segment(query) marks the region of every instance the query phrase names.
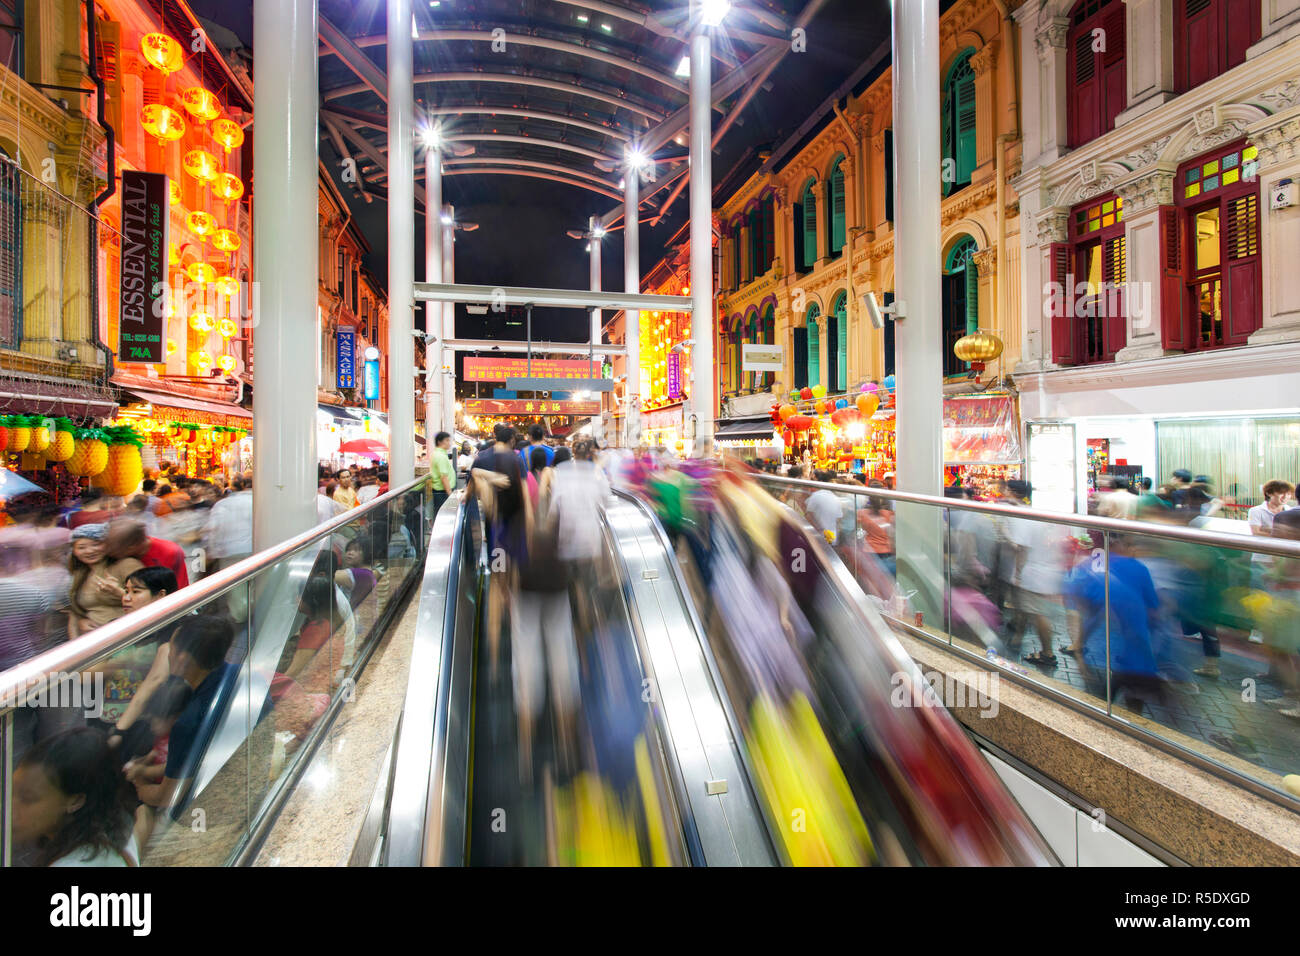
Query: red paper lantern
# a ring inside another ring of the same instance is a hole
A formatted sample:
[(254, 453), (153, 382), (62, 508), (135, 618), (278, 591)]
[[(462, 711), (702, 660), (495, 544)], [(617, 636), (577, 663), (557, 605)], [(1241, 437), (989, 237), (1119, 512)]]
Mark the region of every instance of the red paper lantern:
[(808, 430), (815, 424), (816, 420), (813, 416), (801, 415), (794, 415), (787, 418), (785, 424), (792, 430), (796, 432)]
[(831, 420), (838, 427), (843, 428), (860, 421), (862, 416), (858, 408), (851, 407), (838, 409), (832, 413)]
[(808, 387), (803, 387), (800, 392), (800, 398), (803, 400), (809, 400), (813, 398), (812, 388)]
[(792, 446), (795, 442), (795, 437), (793, 432), (788, 428), (783, 431), (782, 436), (783, 442), (787, 447)]

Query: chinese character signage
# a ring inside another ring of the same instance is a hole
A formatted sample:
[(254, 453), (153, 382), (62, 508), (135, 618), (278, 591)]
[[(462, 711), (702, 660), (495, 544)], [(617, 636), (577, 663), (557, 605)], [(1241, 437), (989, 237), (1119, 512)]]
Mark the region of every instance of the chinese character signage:
[(167, 299), (169, 295), (167, 268), (169, 249), (169, 184), (166, 174), (124, 170), (122, 174), (122, 193), (118, 360), (123, 363), (158, 364), (166, 361), (164, 338)]
[(551, 399), (519, 399), (511, 400), (489, 399), (466, 399), (463, 404), (463, 411), (468, 414), (478, 415), (487, 414), (541, 415), (546, 414), (569, 415), (594, 415), (601, 413), (601, 402), (597, 400), (593, 401), (562, 401)]
[(681, 370), (680, 361), (681, 357), (679, 353), (673, 352), (667, 357), (667, 392), (669, 397), (675, 400), (681, 398)]
[(504, 382), (512, 378), (532, 377), (545, 378), (588, 379), (600, 376), (601, 367), (585, 360), (569, 360), (533, 358), (530, 367), (527, 358), (466, 358), (464, 360), (464, 380), (468, 382)]
[(352, 388), (356, 387), (355, 342), (355, 329), (340, 326), (337, 332), (337, 388)]

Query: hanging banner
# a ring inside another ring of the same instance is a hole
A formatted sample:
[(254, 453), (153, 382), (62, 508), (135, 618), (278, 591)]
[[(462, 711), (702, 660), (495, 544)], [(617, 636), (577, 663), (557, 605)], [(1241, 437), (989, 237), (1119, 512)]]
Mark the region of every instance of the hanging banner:
[(478, 415), (485, 414), (516, 414), (527, 415), (531, 414), (590, 415), (601, 414), (601, 401), (562, 401), (537, 399), (509, 400), (485, 399), (465, 399), (463, 403), (463, 411), (468, 414)]
[(943, 405), (943, 426), (944, 460), (946, 464), (978, 463), (989, 464), (1018, 463), (1023, 457), (1020, 440), (1020, 431), (1014, 398), (1009, 395), (945, 397)]
[(682, 394), (681, 383), (681, 357), (679, 353), (671, 352), (667, 359), (667, 391), (669, 398), (675, 400), (680, 399)]
[(748, 372), (783, 371), (783, 350), (781, 346), (761, 344), (742, 344), (742, 370)]
[(168, 177), (164, 174), (123, 169), (121, 180), (121, 224), (118, 361), (122, 363), (160, 364), (166, 361), (164, 338), (167, 299), (170, 295), (168, 272), (170, 201)]
[(511, 378), (534, 377), (576, 379), (587, 379), (600, 376), (602, 365), (582, 360), (572, 360), (533, 358), (530, 366), (527, 358), (479, 358), (465, 357), (464, 362), (463, 380), (467, 382), (505, 382)]
[(337, 347), (337, 360), (336, 375), (338, 388), (352, 388), (356, 387), (355, 340), (355, 329), (341, 326), (337, 331), (336, 343)]

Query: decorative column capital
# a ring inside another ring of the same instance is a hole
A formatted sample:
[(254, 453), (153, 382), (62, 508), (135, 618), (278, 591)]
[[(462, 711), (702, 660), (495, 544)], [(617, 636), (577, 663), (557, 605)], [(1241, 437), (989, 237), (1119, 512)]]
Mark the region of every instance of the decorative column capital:
[(995, 246), (991, 246), (974, 252), (970, 256), (970, 260), (976, 265), (978, 276), (991, 276), (996, 275), (997, 250)]
[(1251, 143), (1258, 148), (1257, 164), (1259, 170), (1266, 170), (1278, 164), (1292, 160), (1300, 156), (1300, 107), (1295, 107), (1284, 112), (1266, 117), (1250, 127), (1247, 132)]
[(1057, 51), (1064, 53), (1069, 29), (1070, 21), (1068, 17), (1057, 17), (1047, 20), (1036, 32), (1035, 37), (1036, 49), (1041, 63), (1048, 64)]
[(1069, 214), (1065, 207), (1052, 207), (1039, 214), (1036, 220), (1037, 245), (1044, 245), (1063, 242), (1067, 241)]
[(1115, 189), (1118, 196), (1123, 200), (1126, 216), (1161, 206), (1170, 205), (1174, 202), (1174, 187), (1175, 170), (1156, 168), (1124, 183), (1117, 185)]
[(995, 38), (990, 40), (971, 57), (970, 62), (973, 71), (978, 78), (984, 75), (994, 66), (996, 60), (998, 40)]

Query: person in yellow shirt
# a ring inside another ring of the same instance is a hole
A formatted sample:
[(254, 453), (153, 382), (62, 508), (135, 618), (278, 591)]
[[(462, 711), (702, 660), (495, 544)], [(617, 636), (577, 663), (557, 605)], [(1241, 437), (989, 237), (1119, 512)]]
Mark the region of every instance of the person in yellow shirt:
[(358, 498), (355, 490), (352, 485), (352, 480), (348, 476), (340, 479), (338, 487), (334, 493), (333, 500), (338, 504), (345, 509), (349, 509), (355, 506), (358, 502)]

